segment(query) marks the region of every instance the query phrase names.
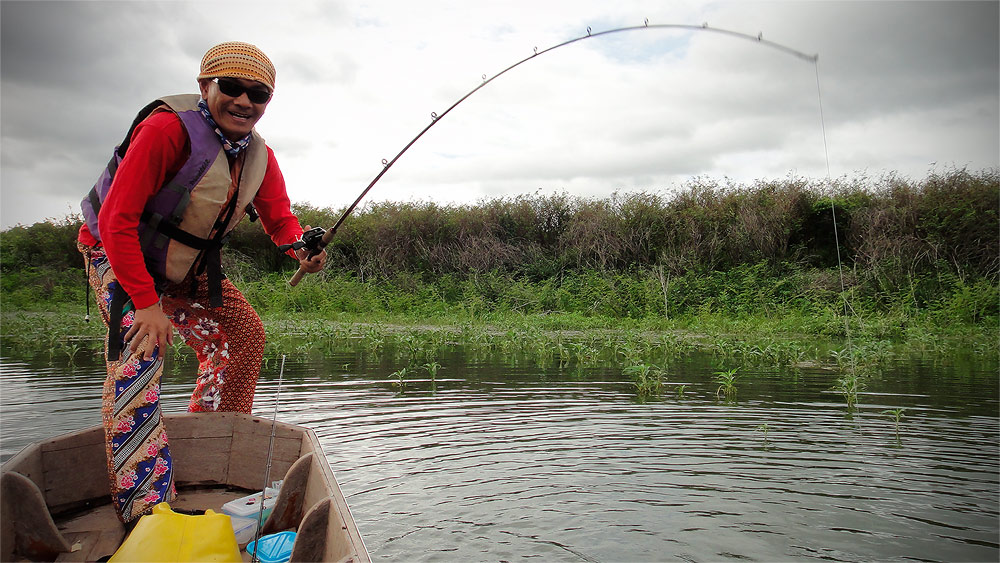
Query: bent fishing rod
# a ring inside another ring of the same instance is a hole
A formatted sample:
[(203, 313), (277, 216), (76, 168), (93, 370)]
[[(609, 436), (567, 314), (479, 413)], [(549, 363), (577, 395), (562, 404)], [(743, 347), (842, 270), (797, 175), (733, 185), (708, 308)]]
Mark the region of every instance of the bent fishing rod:
[[(382, 160), (383, 168), (347, 209), (343, 213), (333, 226), (326, 230), (321, 227), (314, 228), (304, 233), (301, 240), (289, 245), (278, 246), (281, 252), (285, 252), (289, 249), (308, 249), (310, 258), (316, 256), (331, 242), (337, 231), (346, 219), (356, 208), (372, 188), (411, 146), (417, 142), (428, 130), (464, 101), (491, 82), (513, 69), (538, 56), (556, 49), (588, 39), (616, 33), (652, 29), (676, 29), (696, 31), (711, 31), (758, 43), (815, 64), (818, 60), (818, 54), (810, 55), (778, 43), (763, 39), (762, 34), (752, 35), (730, 30), (709, 27), (707, 23), (701, 25), (667, 24), (650, 24), (646, 18), (644, 25), (617, 28), (595, 33), (588, 26), (586, 35), (580, 36), (549, 47), (540, 51), (535, 46), (533, 54), (520, 60), (488, 78), (483, 74), (483, 82), (465, 94), (439, 115), (435, 112), (431, 112), (431, 121), (390, 160)], [(293, 286), (297, 285), (306, 272), (301, 266), (288, 283)]]

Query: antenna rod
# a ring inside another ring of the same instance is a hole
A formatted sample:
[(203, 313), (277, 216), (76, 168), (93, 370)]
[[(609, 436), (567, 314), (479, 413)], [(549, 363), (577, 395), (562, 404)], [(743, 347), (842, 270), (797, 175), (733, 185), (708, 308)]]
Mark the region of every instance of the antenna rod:
[(272, 463), (273, 448), (275, 436), (276, 421), (286, 356), (282, 354), (278, 384), (275, 397), (275, 403), (270, 435), (266, 465), (264, 484), (262, 491), (258, 515), (258, 521), (255, 533), (254, 548), (251, 561), (255, 563), (259, 561), (258, 553), (260, 548), (259, 541), (263, 523), (263, 517), (266, 494), (269, 482)]

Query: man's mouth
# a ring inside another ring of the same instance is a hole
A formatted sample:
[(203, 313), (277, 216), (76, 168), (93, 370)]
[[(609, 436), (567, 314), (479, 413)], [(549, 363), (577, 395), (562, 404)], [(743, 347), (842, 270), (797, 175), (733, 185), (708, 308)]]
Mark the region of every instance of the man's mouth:
[(232, 111), (227, 112), (236, 119), (239, 120), (250, 120), (252, 116), (250, 114), (246, 114)]

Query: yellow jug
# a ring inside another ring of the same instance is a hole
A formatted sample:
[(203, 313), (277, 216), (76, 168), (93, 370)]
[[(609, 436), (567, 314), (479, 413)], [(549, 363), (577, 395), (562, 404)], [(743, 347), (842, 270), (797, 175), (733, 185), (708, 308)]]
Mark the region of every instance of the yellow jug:
[(154, 562), (159, 563), (182, 562), (242, 562), (241, 554), (234, 534), (229, 516), (209, 510), (203, 515), (192, 516), (173, 512), (168, 503), (159, 503), (152, 509), (152, 513), (142, 517), (126, 540), (108, 562)]

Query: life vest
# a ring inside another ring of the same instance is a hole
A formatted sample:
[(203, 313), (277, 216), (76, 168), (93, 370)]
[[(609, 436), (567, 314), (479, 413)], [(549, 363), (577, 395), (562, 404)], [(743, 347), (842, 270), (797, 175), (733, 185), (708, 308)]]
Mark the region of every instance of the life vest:
[[(232, 179), (229, 161), (217, 133), (205, 119), (197, 105), (200, 98), (195, 94), (163, 97), (149, 104), (139, 112), (123, 142), (115, 150), (111, 160), (81, 205), (84, 218), (91, 234), (100, 241), (98, 221), (100, 207), (111, 187), (116, 170), (125, 156), (134, 128), (158, 108), (174, 112), (180, 119), (189, 139), (190, 156), (175, 175), (162, 186), (146, 205), (138, 227), (138, 234), (148, 270), (160, 286), (165, 281), (180, 283), (202, 255), (200, 270), (208, 269), (213, 306), (221, 306), (221, 267), (219, 251), (233, 229), (248, 212), (253, 221), (256, 217), (252, 202), (263, 180), (267, 165), (267, 153), (264, 140), (253, 130), (239, 179)], [(229, 189), (234, 182), (238, 184), (236, 195), (227, 203)]]

